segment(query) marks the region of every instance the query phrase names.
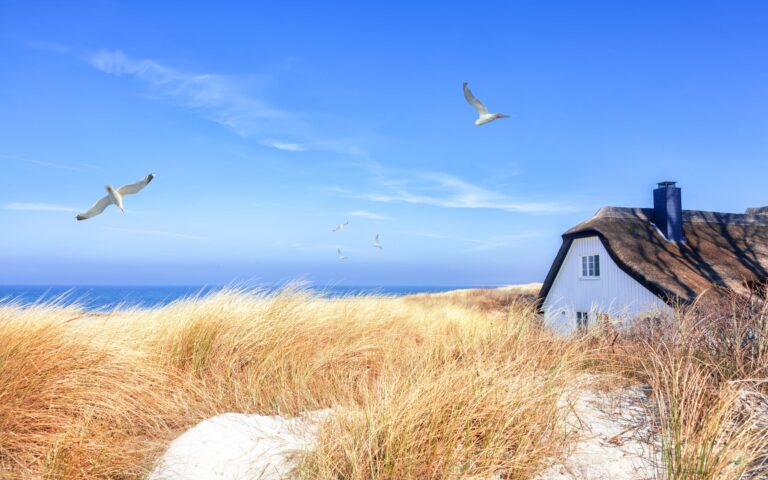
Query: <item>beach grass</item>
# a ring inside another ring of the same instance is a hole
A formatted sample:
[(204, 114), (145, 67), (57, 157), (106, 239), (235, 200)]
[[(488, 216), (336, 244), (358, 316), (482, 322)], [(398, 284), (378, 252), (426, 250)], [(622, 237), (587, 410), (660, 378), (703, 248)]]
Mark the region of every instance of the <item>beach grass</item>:
[(658, 477), (670, 479), (721, 479), (766, 478), (768, 474), (768, 301), (760, 297), (747, 298), (727, 293), (709, 292), (690, 305), (678, 307), (673, 315), (653, 319), (639, 320), (616, 336), (614, 332), (601, 332), (604, 344), (611, 337), (611, 348), (603, 350), (604, 359), (617, 371), (650, 386), (653, 415), (659, 432), (662, 463)]
[(408, 298), (360, 297), (328, 299), (304, 290), (286, 289), (275, 294), (229, 290), (155, 309), (136, 309), (97, 314), (52, 305), (0, 306), (0, 470), (2, 478), (143, 478), (171, 439), (201, 420), (226, 411), (289, 416), (330, 407), (340, 411), (322, 430), (317, 450), (302, 462), (301, 473), (309, 478), (459, 478), (502, 471), (523, 479), (558, 455), (566, 441), (558, 427), (563, 412), (557, 401), (584, 363), (583, 354), (574, 341), (556, 337), (539, 327), (530, 304), (499, 310), (447, 303), (438, 305)]
[(566, 455), (573, 438), (561, 427), (569, 405), (562, 399), (583, 386), (585, 378), (602, 376), (646, 383), (651, 390), (649, 406), (660, 441), (659, 478), (735, 478), (759, 471), (759, 460), (767, 451), (766, 434), (746, 403), (764, 401), (766, 368), (762, 311), (751, 305), (749, 312), (732, 308), (680, 310), (675, 318), (647, 329), (600, 328), (583, 337), (561, 338), (542, 327), (529, 293), (522, 290), (490, 293), (461, 292), (428, 296), (327, 298), (309, 291), (290, 287), (276, 293), (230, 289), (152, 309), (129, 309), (99, 314), (53, 304), (0, 306), (0, 478), (91, 479), (144, 479), (171, 440), (201, 420), (226, 412), (289, 416), (330, 407), (334, 412), (320, 429), (316, 449), (302, 458), (296, 473), (301, 478), (350, 479), (457, 478), (529, 478)]

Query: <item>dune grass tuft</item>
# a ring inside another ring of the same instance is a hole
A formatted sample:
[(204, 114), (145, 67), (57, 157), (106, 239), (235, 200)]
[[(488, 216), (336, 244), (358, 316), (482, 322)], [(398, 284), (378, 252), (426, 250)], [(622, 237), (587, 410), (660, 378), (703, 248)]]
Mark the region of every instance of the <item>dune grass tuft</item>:
[(563, 429), (567, 395), (582, 387), (584, 377), (626, 379), (650, 386), (650, 408), (661, 451), (660, 479), (734, 479), (767, 473), (761, 462), (768, 454), (768, 343), (768, 305), (752, 298), (713, 305), (697, 303), (670, 317), (637, 322), (630, 328), (605, 323), (584, 337), (563, 338), (544, 330), (527, 293), (467, 291), (433, 296), (324, 298), (306, 290), (288, 288), (276, 293), (230, 289), (152, 309), (130, 309), (98, 314), (53, 304), (0, 306), (0, 479), (144, 479), (171, 439), (205, 418), (227, 412), (291, 416), (328, 407), (334, 412), (320, 429), (316, 449), (303, 458), (296, 473), (301, 478), (339, 479), (466, 478), (530, 478), (565, 454), (573, 438)]
[(300, 473), (312, 478), (455, 478), (496, 472), (520, 479), (539, 469), (559, 453), (566, 441), (558, 427), (562, 414), (557, 400), (582, 365), (582, 354), (572, 340), (558, 339), (540, 328), (529, 308), (490, 311), (453, 304), (429, 305), (401, 298), (361, 297), (330, 299), (290, 288), (272, 295), (254, 291), (228, 290), (150, 310), (133, 309), (98, 315), (56, 306), (0, 307), (0, 478), (143, 478), (171, 439), (204, 418), (226, 412), (290, 415), (331, 406), (339, 413), (321, 430), (317, 451), (303, 461)]

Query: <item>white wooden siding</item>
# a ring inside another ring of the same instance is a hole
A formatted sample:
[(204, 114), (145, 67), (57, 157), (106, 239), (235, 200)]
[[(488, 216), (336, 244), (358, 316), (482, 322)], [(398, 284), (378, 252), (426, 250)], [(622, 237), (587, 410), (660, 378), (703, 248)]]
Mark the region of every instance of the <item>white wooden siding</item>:
[[(589, 312), (589, 323), (593, 323), (599, 313), (607, 313), (611, 318), (625, 321), (646, 312), (665, 312), (670, 310), (669, 306), (642, 285), (621, 270), (611, 258), (598, 236), (574, 239), (546, 298), (543, 305), (546, 325), (561, 333), (572, 333), (576, 328), (576, 311)], [(581, 256), (596, 254), (600, 256), (600, 278), (582, 278)]]

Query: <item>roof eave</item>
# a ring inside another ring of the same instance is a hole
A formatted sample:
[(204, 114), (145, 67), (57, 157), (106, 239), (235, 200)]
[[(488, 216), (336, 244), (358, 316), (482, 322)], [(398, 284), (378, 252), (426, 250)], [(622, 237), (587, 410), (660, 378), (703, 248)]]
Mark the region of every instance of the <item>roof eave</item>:
[(599, 238), (610, 257), (621, 270), (671, 307), (675, 307), (681, 303), (689, 303), (689, 301), (680, 297), (650, 281), (641, 275), (624, 262), (621, 259), (611, 247), (610, 243), (604, 235), (598, 230), (591, 228), (587, 228), (583, 230), (570, 231), (562, 235), (563, 242), (547, 275), (537, 298), (539, 312), (543, 313), (543, 306), (560, 269), (574, 240), (580, 238), (585, 238), (595, 236)]

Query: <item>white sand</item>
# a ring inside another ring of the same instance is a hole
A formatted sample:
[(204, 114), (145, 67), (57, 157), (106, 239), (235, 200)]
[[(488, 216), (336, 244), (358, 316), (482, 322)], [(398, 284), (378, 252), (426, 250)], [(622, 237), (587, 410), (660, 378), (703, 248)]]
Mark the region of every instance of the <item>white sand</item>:
[[(334, 411), (327, 409), (288, 419), (277, 416), (265, 416), (228, 413), (203, 421), (174, 440), (150, 476), (148, 480), (232, 480), (249, 479), (274, 480), (290, 478), (300, 456), (314, 447), (318, 425)], [(609, 392), (602, 392), (589, 388), (577, 389), (568, 401), (563, 400), (563, 406), (570, 404), (571, 411), (564, 426), (567, 434), (576, 436), (576, 440), (563, 463), (555, 465), (536, 476), (536, 480), (640, 480), (657, 478), (658, 459), (658, 437), (654, 434), (648, 412), (648, 400), (641, 386), (626, 388), (616, 388)]]
[(601, 479), (612, 480), (637, 480), (658, 478), (657, 473), (660, 465), (658, 437), (654, 434), (648, 412), (648, 399), (642, 387), (637, 386), (629, 388), (618, 388), (611, 392), (600, 392), (590, 389), (585, 389), (578, 392), (571, 401), (572, 410), (566, 421), (566, 428), (569, 434), (577, 435), (578, 439), (571, 451), (567, 452), (566, 461), (548, 469), (537, 476), (537, 480), (564, 480), (568, 479), (593, 480)]
[(304, 414), (300, 417), (289, 419), (277, 416), (246, 415), (235, 413), (226, 413), (203, 421), (174, 440), (149, 476), (148, 480), (243, 480), (247, 479), (274, 480), (289, 478), (298, 460), (303, 453), (314, 448), (315, 437), (319, 423), (333, 411), (329, 409)]

